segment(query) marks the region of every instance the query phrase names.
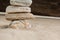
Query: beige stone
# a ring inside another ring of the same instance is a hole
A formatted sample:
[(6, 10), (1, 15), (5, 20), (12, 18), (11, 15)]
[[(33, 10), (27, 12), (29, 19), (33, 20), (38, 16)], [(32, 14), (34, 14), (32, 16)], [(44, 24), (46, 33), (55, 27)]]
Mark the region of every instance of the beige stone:
[(30, 6), (32, 4), (32, 0), (10, 0), (10, 4), (13, 5), (25, 6)]
[(15, 14), (6, 14), (5, 16), (7, 20), (16, 20), (27, 19), (33, 19), (34, 17), (35, 16), (31, 13), (18, 13), (20, 14), (17, 13)]
[(8, 6), (6, 9), (7, 14), (8, 13), (15, 12), (31, 12), (31, 8), (30, 7), (26, 7), (14, 6)]

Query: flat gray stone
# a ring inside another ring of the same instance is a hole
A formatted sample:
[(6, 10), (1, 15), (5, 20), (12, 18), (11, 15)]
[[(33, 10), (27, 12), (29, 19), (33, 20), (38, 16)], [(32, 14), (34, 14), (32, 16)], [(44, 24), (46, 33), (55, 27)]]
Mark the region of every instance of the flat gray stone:
[(10, 0), (10, 4), (13, 5), (25, 6), (30, 6), (32, 4), (32, 0)]
[(8, 13), (13, 12), (31, 12), (31, 8), (30, 7), (26, 7), (14, 6), (8, 6), (6, 9), (7, 14)]

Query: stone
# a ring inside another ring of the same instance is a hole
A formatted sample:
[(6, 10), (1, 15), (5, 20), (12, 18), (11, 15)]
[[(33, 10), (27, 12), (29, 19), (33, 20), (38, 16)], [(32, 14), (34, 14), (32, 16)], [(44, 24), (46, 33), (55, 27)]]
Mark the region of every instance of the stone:
[(25, 26), (21, 21), (23, 20), (19, 21), (13, 21), (11, 25), (10, 24), (9, 28), (16, 29), (24, 29), (25, 27)]
[(13, 21), (11, 25), (9, 27), (13, 29), (30, 29), (31, 28), (31, 24), (26, 20), (16, 20), (18, 21)]
[(26, 7), (14, 6), (8, 6), (6, 9), (7, 14), (8, 13), (15, 12), (31, 12), (31, 8), (30, 7)]
[(32, 0), (10, 0), (10, 4), (13, 5), (25, 6), (30, 6), (32, 4)]
[(5, 16), (7, 20), (17, 20), (28, 19), (33, 19), (34, 17), (35, 16), (31, 13), (18, 13), (14, 14), (6, 14)]

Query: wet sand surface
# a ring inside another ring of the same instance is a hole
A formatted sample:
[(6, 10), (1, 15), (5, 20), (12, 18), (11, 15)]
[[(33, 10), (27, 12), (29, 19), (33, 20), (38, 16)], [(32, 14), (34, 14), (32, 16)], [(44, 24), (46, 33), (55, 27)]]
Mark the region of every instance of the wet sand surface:
[[(6, 35), (5, 36), (7, 37), (5, 38), (6, 40), (8, 40), (8, 39), (6, 39), (6, 38), (10, 38), (11, 40), (60, 40), (60, 20), (57, 19), (44, 19), (44, 18), (37, 18), (29, 21), (31, 23), (32, 27), (29, 31), (28, 30), (15, 30), (15, 31), (11, 29), (0, 29), (0, 37), (3, 37), (3, 36), (1, 36), (1, 33), (2, 33), (2, 35), (3, 35), (4, 32)], [(8, 21), (5, 19), (5, 16), (0, 16), (0, 27), (2, 27), (7, 25), (9, 25), (10, 21)], [(12, 36), (14, 36), (15, 39), (11, 38)], [(1, 39), (3, 40), (2, 38), (0, 38)], [(6, 35), (8, 35), (8, 36), (6, 36)], [(14, 35), (13, 35), (14, 32)], [(15, 36), (17, 36), (15, 37)], [(8, 31), (7, 31), (8, 30)], [(7, 34), (6, 33), (7, 33)], [(19, 36), (20, 35), (20, 36)], [(23, 35), (23, 36), (22, 35)], [(9, 36), (9, 37), (8, 37)], [(27, 36), (27, 37), (26, 37)]]

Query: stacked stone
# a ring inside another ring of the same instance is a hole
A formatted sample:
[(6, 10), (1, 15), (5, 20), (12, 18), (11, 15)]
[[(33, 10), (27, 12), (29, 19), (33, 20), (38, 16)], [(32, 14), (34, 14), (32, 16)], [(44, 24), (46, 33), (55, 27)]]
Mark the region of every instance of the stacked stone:
[[(15, 20), (16, 22), (17, 23), (18, 20), (22, 20), (20, 21), (21, 23), (20, 24), (22, 23), (23, 20), (23, 23), (25, 26), (30, 25), (31, 26), (26, 20), (31, 19), (31, 18), (34, 18), (33, 14), (31, 13), (31, 8), (29, 7), (32, 4), (32, 0), (10, 0), (10, 3), (11, 5), (6, 8), (6, 12), (8, 13), (5, 15), (7, 20), (12, 21)], [(23, 25), (22, 26), (20, 25), (22, 27)], [(18, 23), (20, 23), (18, 22)], [(16, 25), (16, 24), (14, 23)], [(15, 26), (13, 25), (13, 26)], [(25, 24), (26, 24), (26, 25)], [(14, 27), (13, 28), (14, 28)], [(16, 27), (15, 27), (16, 28)]]

